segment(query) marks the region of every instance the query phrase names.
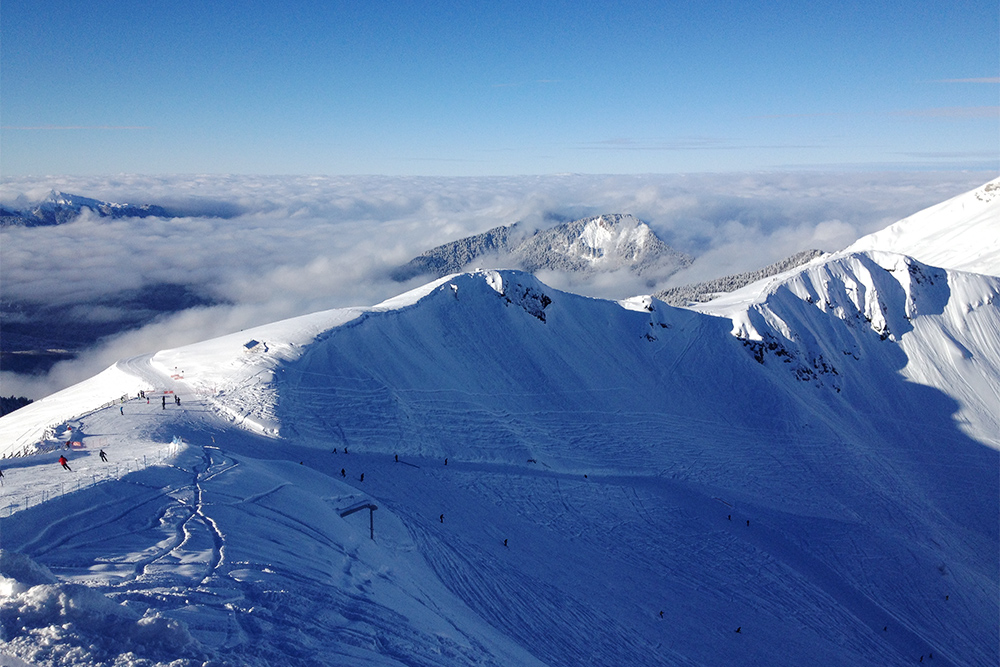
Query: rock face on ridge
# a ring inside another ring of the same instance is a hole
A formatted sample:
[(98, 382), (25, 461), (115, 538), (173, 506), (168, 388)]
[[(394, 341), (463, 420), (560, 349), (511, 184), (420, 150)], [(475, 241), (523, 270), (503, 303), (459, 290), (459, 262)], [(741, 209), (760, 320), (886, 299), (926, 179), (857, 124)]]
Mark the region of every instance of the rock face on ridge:
[(629, 214), (607, 214), (574, 221), (529, 234), (516, 224), (493, 228), (482, 234), (464, 238), (431, 249), (397, 269), (393, 274), (394, 280), (403, 281), (422, 275), (441, 277), (464, 269), (477, 260), (490, 265), (479, 268), (516, 268), (531, 272), (546, 270), (589, 274), (627, 269), (639, 275), (655, 269), (666, 275), (691, 264), (692, 258), (669, 247), (644, 223)]

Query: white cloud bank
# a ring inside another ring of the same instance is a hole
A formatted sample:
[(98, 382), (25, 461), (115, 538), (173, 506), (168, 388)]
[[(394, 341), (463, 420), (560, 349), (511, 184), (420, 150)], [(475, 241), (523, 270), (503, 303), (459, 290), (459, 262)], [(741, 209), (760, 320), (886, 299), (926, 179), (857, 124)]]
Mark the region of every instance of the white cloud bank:
[[(311, 177), (220, 176), (15, 178), (0, 183), (0, 202), (9, 203), (21, 196), (38, 200), (54, 189), (108, 201), (157, 204), (192, 212), (191, 217), (108, 220), (90, 214), (58, 227), (4, 228), (0, 248), (0, 281), (3, 302), (30, 301), (87, 311), (97, 299), (132, 289), (156, 289), (166, 283), (189, 285), (206, 297), (229, 305), (192, 309), (161, 318), (144, 328), (109, 338), (76, 360), (58, 363), (47, 376), (33, 378), (2, 371), (0, 393), (39, 397), (92, 375), (122, 357), (185, 344), (242, 328), (321, 309), (375, 303), (414, 286), (390, 281), (390, 270), (435, 245), (517, 221), (539, 226), (600, 213), (631, 213), (646, 222), (669, 244), (698, 258), (690, 269), (652, 285), (620, 272), (587, 280), (556, 274), (540, 276), (555, 287), (603, 297), (619, 297), (758, 268), (806, 248), (834, 250), (914, 212), (982, 184), (996, 175), (983, 173), (772, 173), (623, 176), (574, 175), (494, 178)], [(114, 309), (105, 304), (93, 317), (114, 318)], [(225, 218), (207, 217), (213, 210), (227, 214)]]

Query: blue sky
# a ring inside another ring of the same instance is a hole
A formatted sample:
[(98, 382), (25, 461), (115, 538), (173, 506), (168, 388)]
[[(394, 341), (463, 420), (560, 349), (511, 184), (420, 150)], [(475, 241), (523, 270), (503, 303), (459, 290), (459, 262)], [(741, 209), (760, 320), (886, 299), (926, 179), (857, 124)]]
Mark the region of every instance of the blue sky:
[(575, 173), (649, 173), (805, 169), (997, 169), (1000, 146), (1000, 11), (995, 1), (837, 2), (696, 2), (489, 2), (438, 0), (431, 2), (162, 1), (149, 3), (46, 0), (4, 0), (0, 8), (0, 170), (5, 175), (146, 173), (477, 175)]

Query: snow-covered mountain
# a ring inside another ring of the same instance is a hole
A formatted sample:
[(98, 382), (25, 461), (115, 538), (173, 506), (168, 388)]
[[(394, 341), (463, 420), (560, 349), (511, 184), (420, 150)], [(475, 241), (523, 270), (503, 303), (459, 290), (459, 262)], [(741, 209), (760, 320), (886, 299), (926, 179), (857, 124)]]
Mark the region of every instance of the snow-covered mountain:
[(691, 258), (669, 247), (644, 223), (629, 214), (607, 214), (564, 223), (548, 229), (528, 232), (517, 225), (503, 226), (433, 248), (397, 269), (392, 277), (401, 282), (422, 275), (442, 276), (461, 271), (475, 263), (491, 268), (496, 267), (516, 268), (532, 273), (545, 270), (564, 271), (581, 273), (608, 272), (627, 269), (641, 275), (655, 268), (667, 275), (689, 265)]
[(11, 225), (35, 226), (64, 224), (76, 218), (85, 208), (102, 217), (116, 218), (133, 217), (173, 217), (177, 215), (160, 206), (151, 204), (136, 205), (125, 203), (106, 202), (78, 195), (67, 194), (53, 190), (43, 201), (31, 203), (16, 202), (12, 205), (0, 207), (0, 226)]
[[(825, 256), (692, 309), (674, 308), (646, 296), (614, 303), (553, 290), (526, 272), (489, 270), (450, 275), (374, 307), (327, 311), (119, 362), (103, 374), (0, 418), (0, 448), (8, 453), (74, 441), (63, 471), (56, 450), (6, 460), (0, 505), (3, 650), (38, 664), (172, 664), (603, 665), (997, 664), (1000, 597), (1000, 427), (1000, 283), (996, 265), (974, 274), (883, 249), (851, 249)], [(947, 208), (923, 221), (950, 229), (951, 258), (972, 257), (983, 242), (980, 210)]]
[(997, 275), (1000, 271), (1000, 177), (976, 189), (919, 212), (884, 229), (862, 238), (849, 247), (848, 251), (860, 251), (874, 249), (894, 252), (911, 256), (929, 264), (944, 268)]

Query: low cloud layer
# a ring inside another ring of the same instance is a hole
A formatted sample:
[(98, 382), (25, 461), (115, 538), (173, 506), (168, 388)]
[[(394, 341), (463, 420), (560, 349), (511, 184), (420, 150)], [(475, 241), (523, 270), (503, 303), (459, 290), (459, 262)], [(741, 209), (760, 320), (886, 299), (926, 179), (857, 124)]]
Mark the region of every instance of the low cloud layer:
[(553, 286), (595, 296), (617, 298), (758, 268), (806, 248), (836, 250), (907, 215), (982, 184), (995, 175), (980, 173), (827, 174), (823, 173), (632, 176), (566, 176), (483, 178), (312, 177), (208, 176), (8, 179), (0, 185), (0, 202), (43, 198), (53, 189), (107, 201), (157, 204), (185, 212), (189, 217), (108, 220), (88, 213), (71, 223), (53, 227), (3, 228), (0, 249), (0, 281), (3, 303), (29, 302), (65, 307), (67, 328), (78, 318), (115, 318), (114, 305), (105, 300), (125, 291), (169, 289), (168, 285), (185, 285), (216, 305), (163, 316), (146, 327), (106, 339), (77, 359), (56, 364), (47, 375), (30, 377), (2, 371), (2, 393), (40, 397), (92, 375), (122, 357), (189, 343), (250, 326), (321, 309), (377, 303), (423, 281), (400, 284), (388, 278), (392, 269), (433, 246), (515, 221), (538, 227), (600, 213), (630, 213), (648, 223), (668, 244), (697, 258), (686, 271), (650, 284), (624, 272), (582, 279), (558, 274), (539, 276)]

